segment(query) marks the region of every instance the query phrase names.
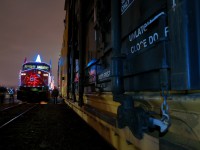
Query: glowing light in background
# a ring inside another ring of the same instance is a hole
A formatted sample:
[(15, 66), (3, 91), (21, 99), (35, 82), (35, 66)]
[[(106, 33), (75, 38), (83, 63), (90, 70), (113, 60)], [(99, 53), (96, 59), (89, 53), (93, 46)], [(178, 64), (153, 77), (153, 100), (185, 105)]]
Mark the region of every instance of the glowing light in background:
[(35, 62), (41, 62), (41, 59), (39, 54), (38, 54)]

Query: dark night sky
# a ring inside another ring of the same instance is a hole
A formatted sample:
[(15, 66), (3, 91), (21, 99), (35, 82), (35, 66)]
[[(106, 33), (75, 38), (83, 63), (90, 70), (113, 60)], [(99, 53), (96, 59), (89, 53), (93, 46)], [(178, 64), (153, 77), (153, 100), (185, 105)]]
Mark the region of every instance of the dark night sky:
[(0, 0), (0, 69), (0, 85), (10, 86), (14, 86), (18, 85), (19, 72), (26, 56), (28, 61), (34, 61), (37, 54), (40, 54), (42, 61), (49, 63), (52, 59), (53, 74), (55, 77), (55, 82), (57, 77), (57, 64), (59, 56), (60, 51), (62, 46), (62, 42), (64, 27), (63, 21), (65, 16), (64, 5), (64, 0)]

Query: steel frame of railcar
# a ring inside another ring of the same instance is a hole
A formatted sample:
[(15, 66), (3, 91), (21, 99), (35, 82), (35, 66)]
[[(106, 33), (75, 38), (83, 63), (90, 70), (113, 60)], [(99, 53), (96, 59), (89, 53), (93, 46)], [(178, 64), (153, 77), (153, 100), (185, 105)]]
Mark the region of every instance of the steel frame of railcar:
[(199, 124), (200, 113), (199, 109), (200, 103), (200, 82), (198, 70), (199, 63), (198, 59), (200, 47), (199, 34), (200, 30), (199, 13), (200, 2), (194, 0), (190, 1), (186, 0), (167, 0), (157, 1), (153, 0), (146, 2), (142, 0), (113, 0), (109, 1), (103, 0), (88, 0), (87, 2), (79, 0), (66, 0), (65, 3), (66, 16), (65, 21), (65, 29), (63, 39), (63, 45), (59, 62), (58, 78), (60, 90), (66, 102), (76, 113), (99, 133), (104, 138), (117, 149), (140, 149), (144, 150), (157, 149), (199, 149), (200, 145), (200, 139), (199, 135), (200, 128)]

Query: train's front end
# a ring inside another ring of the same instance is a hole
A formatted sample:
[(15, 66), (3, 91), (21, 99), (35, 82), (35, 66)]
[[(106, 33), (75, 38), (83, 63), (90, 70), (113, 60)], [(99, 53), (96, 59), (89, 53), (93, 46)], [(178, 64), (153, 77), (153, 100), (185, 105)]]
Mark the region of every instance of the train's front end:
[(19, 84), (19, 88), (17, 92), (17, 99), (24, 101), (33, 102), (48, 101), (50, 96), (50, 90), (52, 79), (50, 68), (50, 65), (40, 62), (28, 62), (23, 64), (22, 69), (20, 72), (19, 79), (20, 83)]

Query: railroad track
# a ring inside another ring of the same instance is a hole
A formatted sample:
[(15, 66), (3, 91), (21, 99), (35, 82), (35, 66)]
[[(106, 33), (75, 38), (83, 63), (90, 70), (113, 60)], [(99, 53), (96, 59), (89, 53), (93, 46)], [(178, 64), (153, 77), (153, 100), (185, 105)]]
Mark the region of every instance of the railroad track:
[(14, 108), (19, 107), (27, 103), (22, 102), (24, 103), (17, 104), (13, 104), (9, 105), (11, 104), (7, 105), (2, 105), (0, 108), (0, 112), (1, 112)]
[(10, 124), (23, 115), (27, 113), (37, 106), (36, 104), (27, 104), (23, 103), (25, 104), (16, 105), (4, 108), (0, 110), (0, 129), (1, 129)]
[[(13, 123), (9, 123), (0, 129), (0, 149), (13, 149), (28, 150), (26, 149), (33, 150), (42, 150), (40, 149), (49, 150), (60, 150), (71, 149), (69, 150), (85, 149), (89, 150), (96, 149), (108, 149), (113, 150), (113, 148), (109, 145), (89, 126), (75, 113), (68, 106), (64, 105), (53, 105), (55, 104), (42, 105), (36, 104), (36, 106), (32, 105), (33, 108), (29, 110), (27, 109), (28, 112), (20, 117), (15, 121)], [(30, 104), (26, 104), (30, 106)]]

